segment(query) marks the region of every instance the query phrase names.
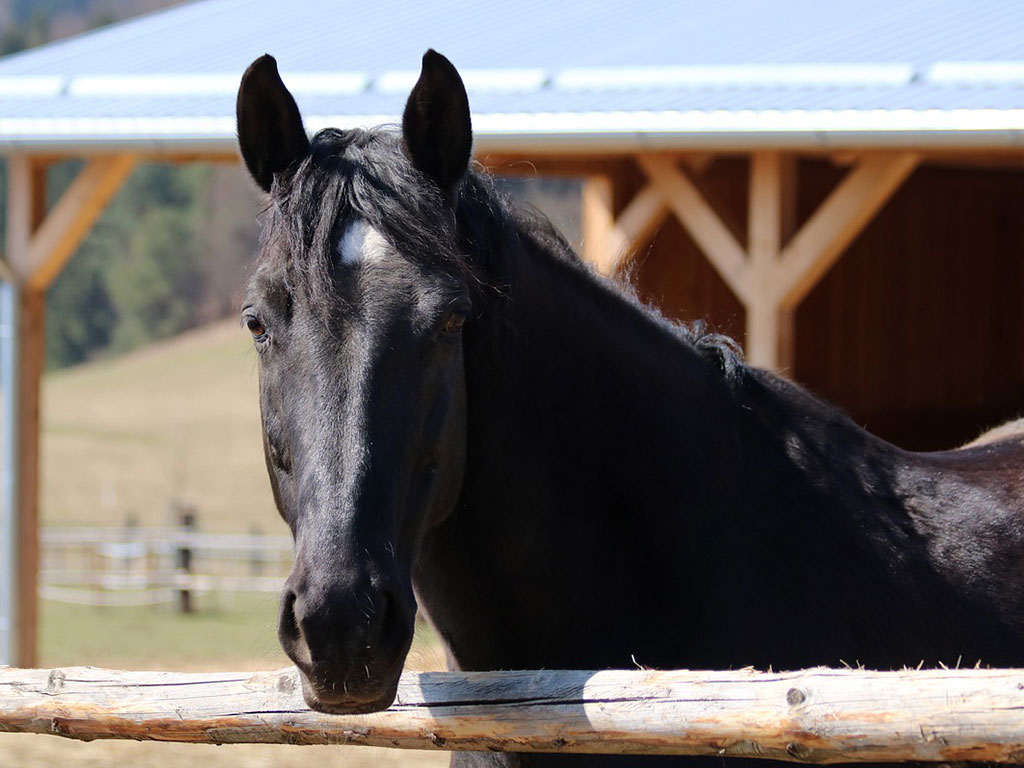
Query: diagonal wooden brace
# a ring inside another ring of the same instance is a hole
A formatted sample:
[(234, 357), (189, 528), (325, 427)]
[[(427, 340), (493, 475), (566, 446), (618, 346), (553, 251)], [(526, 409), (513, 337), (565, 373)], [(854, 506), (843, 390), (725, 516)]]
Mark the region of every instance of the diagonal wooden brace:
[(668, 207), (661, 192), (650, 183), (641, 188), (616, 218), (613, 208), (611, 180), (604, 176), (593, 176), (586, 179), (583, 189), (583, 254), (585, 259), (596, 267), (602, 274), (613, 275), (621, 270), (630, 257), (650, 240), (668, 213)]
[(40, 290), (47, 288), (60, 272), (83, 240), (136, 164), (136, 158), (130, 154), (90, 159), (53, 208), (30, 236), (26, 248), (20, 253), (10, 253), (11, 264), (19, 278), (31, 289)]

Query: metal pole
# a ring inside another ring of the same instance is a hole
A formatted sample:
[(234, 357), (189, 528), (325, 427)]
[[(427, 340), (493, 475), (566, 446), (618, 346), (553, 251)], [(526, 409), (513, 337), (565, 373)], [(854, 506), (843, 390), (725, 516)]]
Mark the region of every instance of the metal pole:
[(18, 550), (19, 532), (18, 443), (19, 418), (18, 405), (18, 328), (19, 286), (11, 280), (0, 283), (0, 396), (2, 400), (0, 443), (0, 533), (0, 665), (14, 665), (18, 657), (17, 636), (19, 555)]

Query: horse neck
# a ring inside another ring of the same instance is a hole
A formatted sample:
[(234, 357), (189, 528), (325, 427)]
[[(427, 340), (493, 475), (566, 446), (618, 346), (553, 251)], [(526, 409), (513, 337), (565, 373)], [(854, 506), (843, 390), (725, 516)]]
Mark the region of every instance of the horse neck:
[(492, 490), (497, 478), (508, 478), (507, 463), (511, 454), (526, 473), (557, 472), (560, 484), (577, 488), (602, 486), (605, 494), (628, 493), (627, 488), (664, 488), (670, 477), (672, 486), (701, 479), (710, 456), (730, 456), (738, 407), (719, 368), (683, 339), (677, 328), (589, 270), (554, 241), (519, 228), (502, 237), (503, 263), (492, 266), (501, 295), (490, 295), (481, 325), (467, 339), (466, 359), (470, 426), (470, 475), (477, 471)]
[[(468, 415), (467, 458), (461, 498), (453, 514), (427, 537), (416, 568), (420, 601), (441, 630), (458, 664), (467, 669), (623, 664), (627, 659), (615, 654), (632, 642), (631, 626), (644, 627), (646, 638), (669, 638), (664, 649), (653, 640), (645, 647), (653, 663), (678, 664), (681, 643), (690, 642), (694, 660), (724, 660), (718, 641), (743, 642), (722, 634), (747, 591), (733, 583), (739, 573), (778, 573), (778, 563), (789, 563), (783, 592), (797, 600), (814, 580), (815, 568), (843, 562), (842, 547), (878, 548), (882, 562), (889, 562), (887, 543), (900, 533), (896, 518), (878, 514), (876, 524), (843, 514), (850, 507), (864, 517), (885, 505), (870, 496), (888, 483), (880, 443), (796, 387), (765, 373), (745, 369), (733, 380), (673, 326), (525, 229), (503, 230), (500, 255), (475, 254), (492, 279), (481, 317), (466, 326), (464, 344)], [(678, 624), (659, 625), (660, 616), (692, 616), (692, 633), (678, 639)], [(827, 532), (808, 553), (806, 537), (788, 534), (809, 529)], [(676, 607), (666, 614), (662, 599)]]
[[(491, 492), (509, 475), (507, 462), (557, 469), (561, 484), (578, 488), (597, 485), (603, 498), (624, 503), (642, 515), (645, 499), (659, 513), (684, 498), (706, 509), (741, 505), (760, 515), (766, 503), (821, 503), (821, 472), (836, 477), (843, 487), (836, 495), (867, 512), (880, 504), (877, 494), (898, 494), (893, 468), (905, 455), (866, 432), (835, 409), (773, 374), (748, 369), (741, 383), (730, 382), (720, 367), (692, 345), (679, 329), (611, 283), (593, 274), (553, 239), (532, 234), (521, 225), (511, 231), (505, 226), (499, 243), (504, 262), (491, 265), (502, 295), (490, 298), (483, 325), (467, 345), (467, 380), (470, 410), (469, 481), (477, 477)], [(829, 466), (839, 456), (842, 467)]]
[(840, 411), (796, 385), (769, 372), (751, 369), (742, 397), (745, 406), (768, 439), (765, 456), (789, 466), (834, 507), (843, 506), (853, 513), (874, 514), (878, 509), (878, 497), (890, 499), (902, 493), (899, 478), (902, 471), (914, 457), (864, 430)]

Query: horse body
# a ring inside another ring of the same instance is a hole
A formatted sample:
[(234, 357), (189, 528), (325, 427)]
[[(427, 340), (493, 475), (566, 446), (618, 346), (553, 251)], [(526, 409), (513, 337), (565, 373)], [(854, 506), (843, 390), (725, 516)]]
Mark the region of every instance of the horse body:
[[(692, 337), (613, 288), (565, 255), (553, 255), (521, 229), (504, 248), (517, 267), (505, 324), (516, 329), (494, 354), (491, 328), (469, 330), (464, 342), (470, 404), (466, 474), (456, 514), (426, 536), (417, 572), (418, 591), (461, 666), (468, 669), (631, 666), (722, 668), (745, 664), (791, 668), (846, 662), (885, 668), (906, 664), (1007, 663), (1020, 656), (1021, 572), (1020, 467), (1024, 452), (1011, 447), (924, 455), (906, 453), (876, 438), (798, 388), (767, 373), (744, 368), (729, 376), (722, 358), (734, 354), (714, 338), (702, 354)], [(993, 618), (1009, 612), (1014, 618), (1003, 626)], [(1010, 569), (993, 578), (997, 561)]]
[[(250, 67), (239, 95), (239, 134), (246, 163), (272, 200), (264, 247), (243, 316), (260, 350), (261, 405), (268, 468), (278, 507), (296, 537), (296, 562), (282, 601), (280, 639), (302, 673), (307, 703), (330, 712), (367, 711), (389, 706), (408, 645), (417, 602), (444, 638), (453, 666), (468, 670), (515, 668), (795, 668), (846, 663), (888, 668), (924, 663), (1018, 665), (1024, 661), (1023, 444), (1010, 439), (937, 454), (912, 454), (886, 444), (792, 383), (745, 365), (730, 340), (671, 323), (583, 265), (545, 222), (508, 206), (480, 174), (469, 170), (469, 113), (460, 79), (446, 59), (430, 52), (406, 110), (402, 138), (383, 132), (327, 132), (307, 142), (297, 110), (267, 57)], [(453, 765), (599, 764), (598, 759), (556, 756), (455, 755)], [(631, 764), (633, 758), (601, 758), (600, 764)]]

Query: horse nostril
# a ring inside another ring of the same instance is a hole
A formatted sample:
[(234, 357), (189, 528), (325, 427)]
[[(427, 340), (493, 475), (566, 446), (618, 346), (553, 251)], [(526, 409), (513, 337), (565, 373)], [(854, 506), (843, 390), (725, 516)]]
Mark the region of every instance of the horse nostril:
[(284, 649), (294, 658), (295, 654), (299, 653), (299, 647), (301, 643), (302, 635), (299, 625), (299, 618), (296, 614), (297, 606), (297, 596), (295, 592), (289, 589), (282, 594), (278, 625), (278, 631), (279, 639)]
[(298, 625), (295, 613), (296, 594), (291, 590), (286, 590), (282, 596), (279, 620), (279, 631), (283, 634), (293, 637), (298, 635)]

